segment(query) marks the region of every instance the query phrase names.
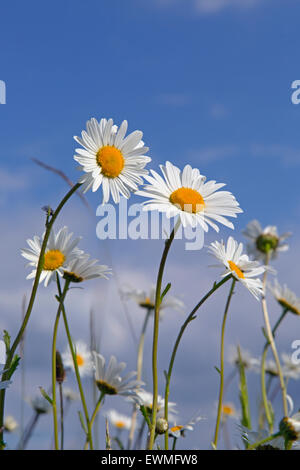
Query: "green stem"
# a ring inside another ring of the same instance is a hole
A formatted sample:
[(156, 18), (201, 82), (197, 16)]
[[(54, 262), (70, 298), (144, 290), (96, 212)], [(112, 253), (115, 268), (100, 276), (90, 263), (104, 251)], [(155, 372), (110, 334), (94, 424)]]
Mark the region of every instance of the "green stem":
[[(148, 307), (143, 324), (141, 333), (138, 346), (137, 359), (137, 381), (141, 381), (142, 378), (143, 360), (144, 349), (145, 335), (149, 319), (150, 318), (152, 309)], [(131, 426), (128, 441), (128, 450), (130, 450), (134, 438), (134, 434), (136, 425), (137, 414), (138, 410), (138, 406), (134, 404), (131, 421)]]
[[(105, 393), (103, 392), (101, 392), (100, 396), (97, 402), (91, 418), (90, 420), (90, 424), (91, 430), (94, 422), (99, 410), (103, 400), (105, 396)], [(87, 437), (85, 444), (85, 450), (87, 447), (88, 443), (88, 439)]]
[[(266, 289), (267, 271), (264, 272), (263, 283), (262, 306), (263, 313), (266, 329), (267, 338), (271, 348), (276, 364), (278, 371), (279, 378), (282, 395), (283, 408), (284, 412), (284, 416), (288, 416), (288, 409), (286, 395), (286, 389), (279, 358), (271, 328), (268, 312), (266, 298)], [(266, 267), (269, 262), (269, 256), (267, 253), (266, 258)]]
[[(14, 342), (7, 355), (7, 361), (6, 359), (5, 369), (8, 369), (14, 356), (16, 350), (21, 340), (29, 320), (33, 307), (39, 283), (41, 273), (43, 268), (44, 256), (51, 230), (56, 219), (65, 204), (81, 185), (80, 183), (76, 183), (62, 200), (53, 214), (50, 220), (47, 218), (45, 235), (42, 244), (35, 278), (27, 310), (21, 326)], [(3, 428), (4, 409), (5, 399), (5, 389), (0, 391), (0, 430)], [(3, 442), (3, 431), (0, 432), (0, 450), (5, 448), (5, 444)], [(7, 373), (2, 375), (2, 381), (6, 380)]]
[(171, 234), (168, 240), (166, 240), (164, 249), (160, 264), (157, 278), (155, 303), (154, 320), (153, 340), (152, 355), (152, 363), (153, 385), (153, 393), (152, 414), (150, 434), (148, 446), (149, 451), (153, 449), (155, 438), (156, 419), (157, 413), (158, 387), (157, 358), (158, 343), (159, 323), (159, 312), (161, 300), (161, 294), (162, 280), (166, 261), (168, 254), (170, 248), (175, 235), (175, 229), (173, 229)]
[(231, 299), (234, 291), (234, 287), (236, 282), (236, 278), (233, 278), (232, 283), (227, 300), (223, 318), (221, 336), (221, 341), (220, 364), (220, 383), (219, 398), (217, 415), (215, 431), (214, 439), (213, 443), (215, 450), (217, 447), (218, 437), (222, 411), (223, 392), (224, 386), (224, 346), (225, 328), (227, 316), (230, 304)]
[[(263, 403), (265, 412), (266, 418), (267, 419), (270, 431), (272, 432), (273, 425), (273, 421), (270, 410), (268, 402), (267, 392), (265, 380), (265, 363), (268, 349), (270, 345), (271, 344), (268, 340), (265, 344), (263, 351), (261, 365), (261, 390)], [(274, 337), (277, 330), (282, 321), (285, 317), (288, 311), (287, 309), (284, 309), (281, 315), (277, 321), (272, 331), (272, 336)]]
[(61, 434), (61, 450), (64, 450), (64, 409), (63, 390), (63, 386), (62, 382), (59, 382), (60, 401), (60, 416)]
[(90, 449), (93, 450), (93, 441), (92, 437), (91, 426), (89, 418), (89, 415), (83, 390), (81, 379), (75, 352), (71, 336), (65, 309), (63, 302), (61, 305), (63, 318), (69, 346), (71, 352), (76, 378), (78, 386), (82, 404), (86, 421), (87, 429), (87, 438), (90, 445)]
[[(197, 304), (188, 316), (182, 326), (175, 342), (172, 353), (166, 378), (165, 394), (164, 417), (168, 423), (168, 405), (170, 384), (174, 363), (178, 347), (185, 330), (189, 323), (195, 319), (195, 315), (198, 310), (207, 299), (220, 287), (224, 284), (230, 279), (232, 278), (231, 274), (222, 279), (220, 282), (214, 284), (212, 288)], [(165, 434), (165, 449), (168, 450), (168, 431)]]
[(264, 444), (272, 440), (281, 435), (280, 433), (275, 433), (277, 434), (272, 434), (272, 435), (266, 438), (251, 445), (246, 449), (248, 450), (252, 450), (259, 446)]

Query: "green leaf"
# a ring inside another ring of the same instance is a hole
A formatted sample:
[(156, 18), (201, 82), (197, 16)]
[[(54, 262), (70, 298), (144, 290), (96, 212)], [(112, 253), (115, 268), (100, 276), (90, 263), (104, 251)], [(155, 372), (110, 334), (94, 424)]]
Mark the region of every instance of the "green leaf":
[(167, 294), (171, 287), (171, 283), (168, 283), (161, 295), (161, 301), (162, 301), (166, 294)]
[(214, 366), (215, 370), (220, 374), (221, 374), (221, 370), (216, 366)]
[(86, 435), (88, 435), (88, 431), (85, 424), (81, 411), (78, 411), (79, 419), (82, 427)]
[(16, 370), (19, 364), (21, 358), (17, 355), (15, 355), (12, 360), (10, 367), (7, 373), (7, 378), (9, 381)]
[(49, 402), (52, 407), (53, 405), (53, 401), (47, 393), (42, 387), (39, 387), (41, 393), (44, 398)]
[(4, 330), (3, 339), (4, 342), (6, 347), (6, 353), (8, 356), (10, 349), (10, 343), (11, 337), (7, 330)]

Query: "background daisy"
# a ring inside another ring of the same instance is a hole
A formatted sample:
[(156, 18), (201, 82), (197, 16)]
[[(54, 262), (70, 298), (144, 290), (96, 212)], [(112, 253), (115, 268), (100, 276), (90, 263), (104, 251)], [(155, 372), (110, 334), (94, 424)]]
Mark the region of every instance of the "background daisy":
[(234, 278), (239, 281), (253, 294), (255, 298), (259, 299), (263, 291), (263, 286), (261, 280), (255, 276), (261, 275), (265, 271), (265, 267), (260, 265), (257, 261), (250, 261), (248, 256), (242, 253), (243, 251), (243, 244), (238, 242), (231, 237), (229, 237), (226, 246), (222, 240), (222, 242), (214, 241), (207, 250), (218, 259), (220, 263), (224, 265), (226, 270), (221, 277), (224, 277), (231, 273)]
[[(39, 282), (44, 282), (45, 287), (53, 280), (55, 280), (56, 273), (63, 276), (65, 270), (71, 261), (77, 259), (82, 252), (76, 247), (82, 237), (78, 237), (72, 240), (73, 233), (68, 233), (68, 228), (65, 226), (56, 233), (52, 230), (49, 237), (44, 257), (43, 267)], [(43, 237), (34, 236), (32, 240), (28, 238), (27, 242), (30, 248), (22, 249), (21, 253), (23, 257), (30, 261), (27, 266), (35, 267), (27, 277), (27, 279), (35, 278), (40, 254)]]
[[(75, 342), (74, 347), (75, 345), (75, 351), (78, 368), (81, 376), (87, 376), (92, 374), (93, 369), (93, 365), (91, 353), (88, 347), (83, 341), (80, 340)], [(69, 347), (62, 355), (63, 363), (66, 368), (71, 368), (74, 372), (74, 365), (72, 355)]]

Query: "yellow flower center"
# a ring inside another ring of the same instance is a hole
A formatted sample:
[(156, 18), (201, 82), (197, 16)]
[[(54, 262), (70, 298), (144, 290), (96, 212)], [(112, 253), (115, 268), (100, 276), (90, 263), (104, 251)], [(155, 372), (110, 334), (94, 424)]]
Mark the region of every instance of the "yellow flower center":
[(101, 167), (103, 175), (110, 178), (114, 178), (118, 177), (122, 170), (124, 166), (124, 158), (121, 151), (115, 147), (107, 145), (99, 149), (96, 155), (96, 159), (99, 166)]
[(84, 365), (85, 361), (82, 355), (78, 354), (76, 356), (76, 360), (79, 367)]
[(243, 279), (245, 278), (244, 274), (240, 268), (232, 261), (228, 261), (229, 266), (231, 270), (235, 272), (239, 278)]
[(185, 211), (191, 213), (196, 213), (200, 212), (204, 210), (205, 204), (204, 200), (200, 193), (194, 189), (182, 187), (176, 190), (171, 194), (169, 199), (171, 203), (175, 205), (180, 207), (182, 211)]
[(177, 426), (175, 426), (170, 429), (172, 433), (173, 432), (180, 431), (183, 427), (184, 426), (179, 425)]
[(279, 298), (277, 299), (280, 305), (284, 307), (284, 308), (297, 315), (300, 315), (300, 311), (299, 309), (288, 302), (283, 298)]
[(123, 429), (125, 427), (125, 423), (122, 421), (120, 420), (115, 422), (115, 426), (120, 429)]
[(62, 266), (65, 260), (65, 256), (61, 251), (57, 250), (50, 250), (45, 254), (44, 258), (44, 262), (43, 269), (46, 270), (53, 271), (57, 269)]
[(143, 301), (139, 303), (140, 307), (146, 308), (149, 309), (154, 309), (155, 307), (155, 306), (151, 301), (149, 297), (146, 297)]
[(235, 414), (235, 410), (229, 405), (224, 405), (223, 404), (222, 409), (223, 414), (230, 416), (234, 415)]

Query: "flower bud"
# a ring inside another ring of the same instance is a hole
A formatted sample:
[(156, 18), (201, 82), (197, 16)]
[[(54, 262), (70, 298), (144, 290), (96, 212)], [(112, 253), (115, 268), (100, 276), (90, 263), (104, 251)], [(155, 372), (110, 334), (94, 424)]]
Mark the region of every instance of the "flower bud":
[(59, 351), (56, 351), (56, 380), (58, 383), (62, 383), (65, 379), (65, 371), (61, 355)]
[(156, 422), (156, 433), (159, 434), (163, 434), (168, 430), (169, 426), (167, 421), (163, 418), (159, 418)]
[(279, 238), (274, 235), (266, 233), (267, 234), (262, 233), (264, 234), (259, 235), (257, 239), (256, 240), (256, 246), (259, 251), (263, 253), (267, 254), (272, 251), (276, 250), (277, 247), (279, 242)]

